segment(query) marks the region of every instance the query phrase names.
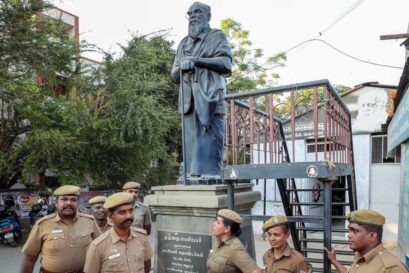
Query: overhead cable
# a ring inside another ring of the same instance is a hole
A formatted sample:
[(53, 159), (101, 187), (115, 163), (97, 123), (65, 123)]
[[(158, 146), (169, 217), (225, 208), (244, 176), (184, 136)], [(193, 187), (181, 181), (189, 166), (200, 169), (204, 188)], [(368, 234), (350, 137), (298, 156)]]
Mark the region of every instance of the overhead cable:
[(377, 63), (372, 62), (361, 59), (353, 56), (339, 49), (322, 39), (318, 39), (314, 38), (313, 39), (309, 39), (302, 42), (296, 45), (285, 51), (283, 52), (286, 54), (291, 51), (295, 49), (304, 44), (316, 41), (319, 42), (321, 42), (325, 44), (343, 55), (358, 61), (368, 64), (384, 67), (398, 69), (402, 70), (404, 68), (402, 67), (401, 67), (389, 65)]

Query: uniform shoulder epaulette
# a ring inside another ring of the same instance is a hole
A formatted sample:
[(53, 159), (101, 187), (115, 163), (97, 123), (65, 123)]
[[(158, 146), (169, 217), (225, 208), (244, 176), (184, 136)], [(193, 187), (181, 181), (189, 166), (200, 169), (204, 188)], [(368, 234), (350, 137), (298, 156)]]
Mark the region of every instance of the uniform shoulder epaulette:
[(91, 220), (95, 220), (94, 216), (89, 214), (81, 213), (78, 212), (77, 215), (81, 217), (85, 217), (91, 219)]
[(110, 237), (110, 233), (108, 232), (106, 232), (102, 234), (92, 241), (91, 244), (94, 244), (96, 246), (105, 240), (109, 237)]
[(37, 220), (36, 223), (39, 224), (45, 221), (46, 220), (54, 218), (56, 215), (56, 213), (52, 213), (52, 214), (47, 215)]
[(263, 255), (263, 257), (267, 255), (268, 255), (268, 254), (271, 250), (272, 249), (268, 249), (268, 251), (267, 249)]
[(141, 206), (146, 207), (147, 207), (145, 204), (139, 201), (136, 202), (136, 203)]
[(246, 249), (245, 247), (239, 238), (235, 237), (230, 241), (230, 243), (233, 247), (237, 249), (242, 249), (240, 248)]
[(400, 260), (388, 250), (386, 249), (384, 249), (380, 254), (379, 252), (378, 256), (381, 260), (385, 267), (385, 268), (389, 268), (399, 266), (400, 264)]
[(296, 257), (301, 260), (305, 260), (305, 258), (301, 253), (296, 250), (291, 248), (291, 253)]
[(143, 229), (135, 227), (131, 227), (133, 231), (144, 234), (145, 235), (147, 235), (147, 231)]

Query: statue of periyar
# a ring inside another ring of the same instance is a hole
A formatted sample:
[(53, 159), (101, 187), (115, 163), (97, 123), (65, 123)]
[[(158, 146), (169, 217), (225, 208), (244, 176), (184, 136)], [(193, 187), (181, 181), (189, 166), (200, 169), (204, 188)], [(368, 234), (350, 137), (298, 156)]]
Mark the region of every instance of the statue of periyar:
[(185, 149), (185, 166), (188, 179), (219, 179), (222, 163), (225, 129), (224, 119), (225, 109), (223, 97), (226, 93), (226, 86), (225, 77), (231, 74), (232, 64), (232, 56), (230, 46), (223, 32), (217, 29), (210, 28), (209, 22), (211, 18), (211, 8), (203, 3), (195, 2), (190, 7), (187, 14), (189, 21), (188, 35), (180, 43), (177, 50), (171, 73), (173, 81), (180, 84), (179, 93), (179, 111), (184, 115)]

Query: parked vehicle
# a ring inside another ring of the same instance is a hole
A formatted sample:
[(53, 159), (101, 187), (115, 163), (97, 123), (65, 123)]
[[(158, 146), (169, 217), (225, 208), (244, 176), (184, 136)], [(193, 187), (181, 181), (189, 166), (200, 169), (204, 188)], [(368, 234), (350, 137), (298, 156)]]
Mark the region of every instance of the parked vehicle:
[(34, 204), (31, 209), (30, 213), (29, 214), (31, 227), (35, 222), (43, 216), (41, 212), (42, 208), (42, 205), (40, 204)]
[(14, 211), (7, 206), (5, 205), (0, 205), (0, 239), (3, 243), (8, 244), (9, 244), (14, 247), (18, 246), (17, 245), (17, 242), (21, 236), (22, 234), (19, 222), (18, 223), (18, 218)]

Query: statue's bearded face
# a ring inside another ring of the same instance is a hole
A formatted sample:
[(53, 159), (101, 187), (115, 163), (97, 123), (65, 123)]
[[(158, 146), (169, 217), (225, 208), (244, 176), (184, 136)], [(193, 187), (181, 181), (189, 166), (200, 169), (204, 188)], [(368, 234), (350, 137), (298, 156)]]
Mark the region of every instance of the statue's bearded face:
[(208, 21), (209, 15), (207, 11), (200, 7), (196, 6), (192, 6), (187, 13), (187, 14), (189, 18), (189, 27), (188, 32), (190, 37), (195, 38), (205, 29), (209, 27)]

